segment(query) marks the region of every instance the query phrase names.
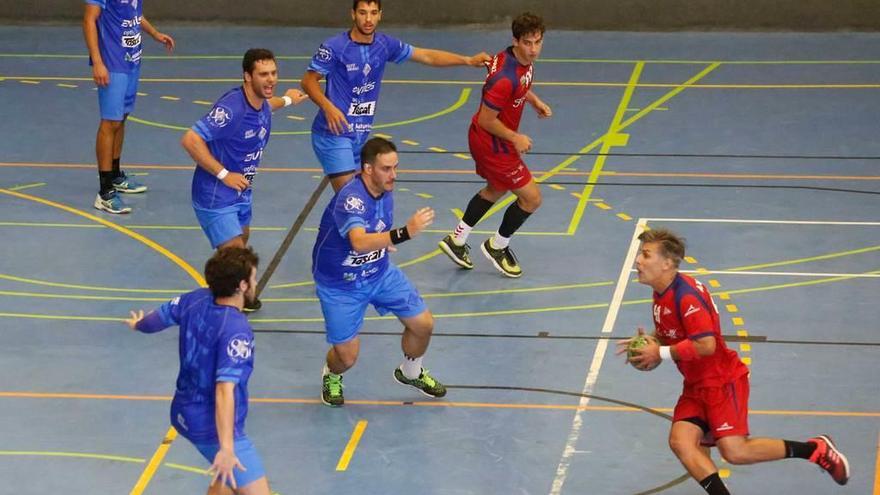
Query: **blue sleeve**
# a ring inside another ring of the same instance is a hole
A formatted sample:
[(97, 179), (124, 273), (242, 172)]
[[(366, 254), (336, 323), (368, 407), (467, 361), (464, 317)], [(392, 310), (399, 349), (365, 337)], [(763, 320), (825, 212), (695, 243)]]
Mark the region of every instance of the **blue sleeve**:
[(388, 60), (397, 64), (399, 64), (411, 58), (413, 51), (413, 46), (409, 44), (390, 36), (386, 36), (386, 45), (388, 53)]
[(254, 347), (253, 332), (244, 325), (235, 325), (231, 328), (225, 328), (217, 340), (217, 360), (215, 374), (215, 382), (222, 382), (239, 383), (252, 357)]
[(346, 238), (349, 231), (355, 227), (362, 227), (366, 228), (366, 222), (364, 218), (366, 215), (366, 201), (362, 194), (357, 191), (345, 192), (345, 195), (338, 195), (336, 199), (333, 211), (334, 220), (339, 233), (342, 237)]
[(192, 126), (192, 130), (201, 137), (206, 142), (227, 138), (233, 135), (244, 115), (244, 110), (240, 105), (236, 105), (232, 98), (221, 98), (213, 107), (209, 113), (204, 116)]
[(322, 75), (325, 75), (333, 71), (337, 63), (338, 56), (331, 45), (328, 40), (327, 42), (321, 44), (320, 46), (313, 56), (307, 70), (316, 72)]
[(180, 320), (180, 296), (164, 304), (157, 309), (149, 313), (140, 321), (136, 325), (137, 330), (144, 333), (155, 333), (163, 330), (171, 326), (178, 325)]
[(87, 4), (99, 6), (103, 11), (107, 8), (106, 4), (106, 0), (85, 0), (86, 5)]

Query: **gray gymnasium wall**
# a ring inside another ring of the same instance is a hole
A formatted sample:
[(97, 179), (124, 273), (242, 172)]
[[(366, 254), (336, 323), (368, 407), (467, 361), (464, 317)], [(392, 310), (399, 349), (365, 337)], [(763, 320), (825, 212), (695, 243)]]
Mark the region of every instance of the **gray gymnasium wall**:
[[(526, 10), (532, 10), (543, 15), (548, 25), (555, 29), (646, 30), (714, 29), (733, 30), (782, 30), (805, 31), (828, 30), (880, 30), (880, 0), (546, 0), (542, 1), (508, 0), (385, 0), (384, 7), (384, 24), (429, 26), (481, 24), (502, 26), (508, 23), (511, 15)], [(295, 26), (344, 26), (352, 3), (347, 0), (142, 0), (145, 4), (145, 14), (164, 23), (171, 21), (276, 24)], [(0, 0), (0, 19), (17, 22), (44, 21), (75, 21), (81, 16), (82, 0)]]

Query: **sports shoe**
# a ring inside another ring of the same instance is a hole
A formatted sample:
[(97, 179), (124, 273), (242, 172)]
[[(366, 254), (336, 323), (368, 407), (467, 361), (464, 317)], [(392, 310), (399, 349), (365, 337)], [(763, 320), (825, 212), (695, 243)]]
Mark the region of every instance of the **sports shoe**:
[(342, 375), (331, 373), (324, 374), (322, 378), (323, 382), (321, 399), (324, 404), (331, 407), (339, 407), (344, 404), (343, 385), (343, 377)]
[(816, 448), (809, 461), (815, 463), (829, 474), (835, 482), (841, 485), (847, 484), (850, 476), (850, 471), (847, 459), (835, 446), (829, 435), (821, 435), (817, 437), (809, 439), (808, 442), (816, 443)]
[(458, 245), (454, 242), (451, 235), (447, 235), (443, 240), (439, 242), (439, 248), (455, 263), (459, 266), (465, 269), (473, 269), (474, 265), (470, 258), (469, 253), (470, 248), (468, 244)]
[(427, 369), (422, 368), (419, 377), (415, 379), (407, 378), (399, 367), (394, 370), (393, 376), (395, 380), (402, 385), (408, 385), (417, 388), (426, 396), (438, 398), (446, 395), (446, 390), (445, 386), (432, 377)]
[(138, 193), (142, 193), (146, 191), (148, 187), (129, 176), (124, 171), (120, 171), (120, 175), (113, 180), (113, 186), (115, 190), (121, 193), (126, 193), (131, 194)]
[(257, 311), (262, 308), (262, 303), (260, 299), (255, 297), (252, 301), (245, 301), (245, 305), (243, 307), (242, 311), (246, 313), (251, 313)]
[(128, 206), (120, 199), (115, 191), (112, 191), (108, 194), (106, 199), (101, 196), (101, 194), (96, 195), (94, 206), (97, 209), (105, 211), (114, 214), (126, 214), (132, 211), (131, 207)]
[(481, 244), (481, 249), (485, 256), (492, 262), (496, 269), (506, 276), (513, 278), (517, 278), (522, 275), (522, 271), (515, 256), (508, 246), (501, 249), (496, 249), (491, 246), (491, 238)]

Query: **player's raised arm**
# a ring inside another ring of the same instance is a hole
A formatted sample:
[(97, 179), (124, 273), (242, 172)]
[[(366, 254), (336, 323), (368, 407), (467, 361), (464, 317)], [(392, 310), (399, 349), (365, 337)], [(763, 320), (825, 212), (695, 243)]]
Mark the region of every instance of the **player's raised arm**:
[(491, 60), (491, 56), (485, 52), (481, 52), (471, 56), (466, 56), (441, 50), (429, 49), (413, 47), (411, 59), (416, 62), (426, 65), (437, 67), (457, 66), (464, 65), (475, 67), (483, 67)]

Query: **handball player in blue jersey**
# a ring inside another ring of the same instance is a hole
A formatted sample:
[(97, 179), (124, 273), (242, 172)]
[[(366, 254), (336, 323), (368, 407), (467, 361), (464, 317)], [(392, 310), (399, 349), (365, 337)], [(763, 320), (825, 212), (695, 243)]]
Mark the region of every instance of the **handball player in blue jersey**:
[[(320, 108), (312, 124), (312, 144), (316, 155), (335, 192), (351, 179), (360, 167), (360, 149), (366, 141), (372, 128), (374, 116), (376, 112), (383, 73), (387, 62), (401, 63), (410, 59), (422, 64), (439, 67), (465, 65), (481, 68), (492, 59), (487, 53), (482, 52), (472, 56), (465, 56), (444, 51), (414, 47), (395, 38), (376, 31), (382, 15), (381, 0), (354, 0), (351, 13), (353, 28), (329, 39), (320, 45), (302, 79), (302, 88)], [(321, 78), (327, 78), (326, 93), (322, 92), (319, 82)]]
[(325, 322), (326, 338), (331, 347), (327, 354), (323, 374), (322, 401), (329, 406), (343, 406), (342, 374), (354, 365), (359, 353), (359, 333), (368, 304), (372, 304), (380, 314), (393, 313), (404, 325), (402, 339), (403, 363), (394, 369), (393, 376), (398, 383), (413, 386), (430, 397), (443, 397), (447, 390), (421, 366), (433, 329), (433, 317), (416, 289), (399, 268), (389, 261), (388, 253), (395, 250), (394, 246), (416, 236), (433, 222), (435, 212), (430, 208), (420, 208), (400, 227), (393, 227), (393, 191), (398, 165), (398, 155), (394, 144), (381, 138), (371, 138), (361, 149), (361, 173), (336, 193), (323, 213), (313, 253), (313, 275)]
[(254, 366), (254, 333), (242, 311), (244, 304), (255, 297), (258, 256), (249, 248), (232, 247), (218, 250), (205, 265), (205, 276), (208, 286), (176, 297), (145, 316), (143, 311), (131, 312), (131, 318), (126, 320), (131, 329), (144, 333), (155, 333), (175, 325), (179, 326), (179, 351), (180, 367), (170, 411), (171, 425), (183, 436), (188, 439), (211, 464), (212, 481), (207, 493), (211, 495), (235, 493), (247, 495), (267, 495), (271, 494), (261, 459), (245, 431), (248, 403), (248, 382)]
[(117, 193), (143, 193), (146, 187), (124, 173), (120, 168), (126, 118), (133, 110), (137, 91), (142, 54), (141, 33), (146, 31), (155, 41), (164, 44), (169, 53), (174, 50), (175, 43), (172, 37), (159, 31), (144, 17), (142, 0), (85, 0), (83, 31), (95, 83), (98, 87), (98, 96), (101, 119), (96, 138), (96, 153), (99, 175), (99, 192), (94, 203), (95, 208), (114, 214), (130, 213), (131, 209), (118, 197)]
[[(309, 97), (297, 89), (289, 89), (283, 97), (273, 96), (278, 77), (275, 57), (271, 51), (264, 49), (250, 49), (245, 54), (242, 64), (244, 84), (226, 92), (214, 105), (211, 110), (188, 130), (182, 139), (182, 145), (196, 163), (192, 183), (192, 204), (197, 218), (213, 248), (247, 246), (252, 212), (252, 185), (271, 131), (272, 110), (299, 103)], [(259, 300), (255, 299), (252, 305), (245, 306), (246, 311), (259, 309)]]

